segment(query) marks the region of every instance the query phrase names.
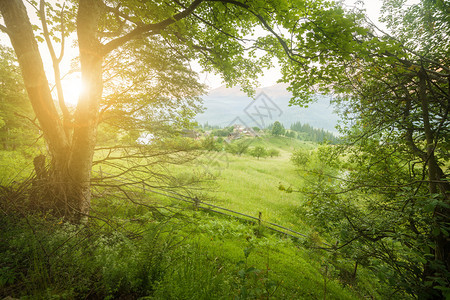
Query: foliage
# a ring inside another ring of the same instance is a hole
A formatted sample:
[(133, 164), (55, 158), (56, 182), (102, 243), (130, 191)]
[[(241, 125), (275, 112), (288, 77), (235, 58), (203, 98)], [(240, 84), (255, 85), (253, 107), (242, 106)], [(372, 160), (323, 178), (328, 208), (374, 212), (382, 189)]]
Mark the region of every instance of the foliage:
[(200, 112), (201, 102), (198, 96), (203, 92), (204, 86), (197, 81), (197, 74), (190, 69), (187, 59), (179, 52), (174, 50), (172, 46), (165, 44), (158, 38), (155, 37), (131, 42), (117, 50), (105, 59), (104, 76), (109, 79), (104, 83), (103, 99), (101, 103), (101, 108), (103, 112), (102, 123), (121, 132), (123, 136), (128, 135), (131, 139), (123, 141), (127, 144), (134, 143), (142, 136), (151, 135), (153, 139), (160, 139), (193, 127), (192, 119), (195, 114)]
[(27, 98), (23, 82), (17, 62), (11, 49), (0, 45), (0, 84), (1, 88), (0, 93), (0, 146), (2, 150), (16, 150), (23, 149), (35, 142), (38, 136), (38, 129), (33, 123), (34, 115), (30, 104)]
[(296, 133), (294, 131), (290, 130), (286, 130), (284, 135), (287, 137), (292, 138), (296, 138)]
[(235, 155), (241, 155), (247, 153), (248, 150), (251, 143), (251, 140), (249, 139), (245, 139), (241, 140), (235, 141), (226, 144), (225, 149), (228, 152)]
[(223, 137), (227, 137), (233, 132), (234, 128), (231, 126), (220, 129), (216, 129), (212, 130), (211, 134), (215, 135), (213, 136)]
[(271, 130), (271, 134), (277, 136), (284, 135), (285, 131), (284, 127), (279, 121), (275, 121), (273, 125), (272, 126)]
[(276, 149), (272, 148), (271, 148), (267, 150), (267, 155), (271, 157), (276, 157), (280, 156), (280, 151)]
[(298, 150), (292, 154), (291, 159), (291, 160), (295, 166), (300, 167), (305, 167), (309, 161), (311, 156), (311, 155), (309, 152), (302, 149), (303, 150)]
[[(269, 296), (279, 299), (299, 296), (314, 299), (314, 284), (304, 285), (302, 289), (297, 288), (298, 281), (291, 281), (283, 272), (284, 265), (277, 262), (291, 260), (293, 255), (300, 255), (293, 244), (273, 236), (256, 238), (250, 226), (234, 221), (209, 218), (205, 215), (198, 219), (200, 227), (173, 220), (169, 223), (155, 221), (144, 214), (135, 215), (142, 223), (138, 226), (141, 232), (137, 236), (128, 231), (105, 229), (103, 222), (96, 222), (87, 226), (69, 224), (49, 216), (20, 216), (8, 215), (1, 219), (0, 269), (0, 296), (47, 298), (76, 298), (95, 297), (99, 298), (144, 297), (160, 299), (169, 297), (177, 298), (216, 299), (227, 298), (231, 295), (241, 299)], [(328, 294), (337, 298), (357, 299), (335, 282)], [(315, 267), (302, 261), (303, 267), (316, 276)], [(289, 249), (289, 255), (276, 251), (280, 247)], [(241, 248), (247, 242), (247, 248)], [(286, 281), (281, 285), (283, 277)]]
[[(316, 174), (317, 179), (310, 179), (311, 187), (302, 191), (310, 194), (311, 213), (325, 230), (329, 231), (341, 245), (337, 248), (373, 265), (384, 279), (396, 284), (402, 291), (420, 298), (444, 298), (449, 294), (450, 244), (448, 237), (448, 216), (450, 212), (448, 174), (449, 100), (449, 40), (447, 34), (443, 34), (449, 26), (448, 4), (441, 1), (424, 1), (408, 6), (402, 1), (384, 1), (383, 12), (390, 34), (381, 31), (368, 21), (360, 10), (346, 11), (340, 6), (321, 11), (305, 19), (291, 34), (291, 40), (297, 41), (292, 49), (276, 47), (281, 55), (287, 51), (292, 55), (283, 61), (284, 81), (295, 82), (291, 87), (294, 94), (292, 103), (303, 105), (311, 100), (309, 96), (318, 89), (324, 93), (334, 93), (342, 118), (341, 131), (346, 137), (341, 156), (349, 162), (344, 170), (320, 170), (313, 164), (309, 174)], [(333, 162), (336, 155), (331, 149), (327, 160)]]
[[(296, 152), (291, 159), (298, 166), (305, 181), (299, 190), (306, 194), (302, 212), (308, 217), (308, 223), (316, 227), (337, 246), (331, 250), (336, 250), (349, 260), (361, 265), (370, 266), (378, 275), (381, 280), (390, 284), (394, 283), (405, 292), (419, 295), (428, 288), (422, 283), (423, 265), (433, 244), (429, 240), (429, 225), (432, 221), (433, 212), (438, 205), (446, 205), (435, 196), (428, 197), (426, 187), (412, 187), (410, 182), (421, 177), (419, 169), (412, 170), (408, 167), (407, 156), (394, 151), (398, 146), (381, 147), (378, 141), (356, 148), (346, 148), (344, 161), (336, 156), (342, 150), (326, 146), (325, 151), (319, 151), (309, 155), (303, 151)], [(445, 268), (435, 265), (446, 277)], [(368, 182), (376, 185), (368, 186)], [(410, 195), (414, 192), (415, 196)]]
[(297, 132), (298, 138), (304, 140), (316, 142), (320, 143), (324, 142), (328, 142), (331, 144), (335, 144), (339, 143), (339, 139), (333, 134), (322, 129), (318, 129), (314, 128), (308, 124), (301, 124), (300, 122), (296, 122), (290, 125), (290, 130)]
[(255, 146), (257, 147), (252, 148), (249, 152), (251, 156), (258, 158), (258, 159), (262, 157), (266, 157), (268, 155), (267, 151), (264, 147), (260, 146)]
[(222, 144), (217, 141), (212, 135), (209, 135), (202, 140), (202, 148), (208, 151), (221, 151), (223, 146), (222, 145)]

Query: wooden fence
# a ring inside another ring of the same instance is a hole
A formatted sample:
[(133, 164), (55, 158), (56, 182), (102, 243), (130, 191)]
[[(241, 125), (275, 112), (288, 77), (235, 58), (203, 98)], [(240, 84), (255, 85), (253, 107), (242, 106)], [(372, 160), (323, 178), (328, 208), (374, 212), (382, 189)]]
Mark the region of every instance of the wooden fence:
[[(143, 181), (133, 181), (128, 179), (104, 172), (100, 168), (100, 172), (96, 172), (100, 177), (100, 179), (109, 179), (117, 182), (121, 185), (127, 185), (134, 186), (138, 189), (141, 189), (143, 194), (150, 192), (156, 194), (172, 199), (192, 204), (192, 209), (197, 210), (203, 210), (205, 211), (223, 215), (250, 223), (257, 224), (277, 233), (299, 240), (307, 238), (307, 235), (278, 224), (264, 220), (261, 212), (258, 212), (258, 217), (253, 216), (240, 212), (208, 203), (202, 201), (196, 197), (192, 197), (177, 193), (173, 191), (165, 190), (164, 192), (156, 190), (148, 185)], [(331, 247), (328, 243), (322, 242), (323, 245)]]

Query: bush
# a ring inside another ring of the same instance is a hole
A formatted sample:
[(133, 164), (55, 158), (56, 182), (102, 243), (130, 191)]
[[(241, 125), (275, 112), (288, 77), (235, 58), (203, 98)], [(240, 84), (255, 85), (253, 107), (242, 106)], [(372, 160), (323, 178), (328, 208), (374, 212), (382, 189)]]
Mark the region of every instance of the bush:
[(116, 298), (124, 295), (138, 297), (151, 294), (154, 290), (157, 282), (162, 280), (174, 248), (175, 238), (163, 233), (160, 225), (148, 225), (140, 240), (133, 240), (116, 231), (106, 233), (92, 225), (88, 226), (67, 224), (60, 219), (52, 219), (47, 216), (29, 216), (23, 217), (5, 217), (0, 219), (0, 296), (40, 298), (44, 299), (53, 298)]
[(280, 156), (280, 154), (279, 150), (271, 148), (271, 150), (270, 148), (267, 152), (267, 155), (271, 157), (276, 157)]
[(258, 158), (258, 159), (262, 157), (266, 157), (267, 155), (267, 151), (264, 147), (260, 146), (256, 146), (255, 148), (251, 149), (250, 154), (252, 156)]
[(222, 149), (222, 145), (216, 141), (214, 137), (210, 135), (211, 136), (208, 136), (204, 139), (202, 141), (202, 148), (209, 151), (221, 151)]
[(228, 144), (226, 146), (225, 150), (230, 153), (235, 155), (239, 155), (239, 156), (246, 153), (249, 147), (250, 143), (248, 140), (242, 140), (240, 141)]
[(300, 167), (305, 167), (310, 160), (311, 159), (311, 155), (307, 151), (303, 150), (297, 150), (292, 154), (291, 159), (295, 166)]

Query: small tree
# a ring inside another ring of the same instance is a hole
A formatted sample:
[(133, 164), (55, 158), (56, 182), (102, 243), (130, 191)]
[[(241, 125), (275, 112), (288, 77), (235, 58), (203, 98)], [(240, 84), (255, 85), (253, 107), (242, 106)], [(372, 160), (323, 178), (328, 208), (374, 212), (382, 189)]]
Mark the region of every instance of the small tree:
[(272, 135), (279, 136), (284, 134), (285, 133), (285, 129), (283, 125), (278, 121), (275, 121), (275, 122), (272, 127), (272, 132), (271, 130)]
[(222, 148), (221, 144), (216, 141), (212, 135), (208, 136), (204, 139), (202, 141), (202, 148), (203, 148), (208, 151), (218, 151), (222, 150)]
[(286, 137), (291, 138), (296, 138), (296, 133), (294, 131), (288, 130), (290, 131), (286, 130), (285, 135)]
[(311, 155), (307, 152), (304, 150), (298, 150), (294, 152), (291, 157), (291, 161), (298, 167), (305, 167), (308, 162), (310, 161)]
[(266, 157), (267, 155), (267, 151), (264, 147), (260, 146), (257, 146), (250, 151), (250, 155), (257, 158)]
[(239, 156), (246, 153), (248, 149), (250, 144), (248, 140), (243, 140), (238, 142), (227, 144), (226, 149), (227, 152), (237, 155), (239, 155)]
[(270, 148), (267, 152), (267, 156), (268, 155), (271, 157), (276, 157), (280, 156), (280, 154), (279, 150), (271, 148), (271, 150)]

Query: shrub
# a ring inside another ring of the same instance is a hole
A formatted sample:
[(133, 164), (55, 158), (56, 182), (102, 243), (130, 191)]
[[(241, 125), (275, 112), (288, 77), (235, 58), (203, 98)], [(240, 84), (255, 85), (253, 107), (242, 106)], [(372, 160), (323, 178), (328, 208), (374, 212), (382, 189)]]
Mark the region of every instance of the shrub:
[(261, 146), (256, 146), (250, 151), (250, 155), (257, 158), (265, 157), (267, 156), (267, 152), (265, 148)]
[(267, 152), (267, 155), (271, 157), (276, 157), (280, 156), (280, 154), (279, 150), (271, 148), (271, 150), (270, 148)]
[(239, 156), (246, 153), (248, 150), (250, 143), (248, 140), (242, 140), (240, 141), (228, 144), (227, 143), (226, 150), (226, 151), (235, 155), (239, 155)]

